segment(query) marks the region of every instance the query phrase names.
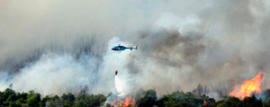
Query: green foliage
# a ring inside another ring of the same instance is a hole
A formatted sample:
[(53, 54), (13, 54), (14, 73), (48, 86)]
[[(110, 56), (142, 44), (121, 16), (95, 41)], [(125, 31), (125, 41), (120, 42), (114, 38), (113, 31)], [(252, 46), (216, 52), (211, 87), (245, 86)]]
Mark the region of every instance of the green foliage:
[(50, 100), (50, 97), (48, 96), (46, 96), (40, 101), (39, 106), (41, 107), (45, 107), (46, 106), (46, 102)]
[(216, 107), (221, 105), (226, 101), (221, 100), (223, 101), (220, 101), (206, 105), (205, 107)]
[(186, 93), (178, 91), (176, 91), (171, 94), (163, 96), (158, 102), (158, 106), (163, 107), (180, 106), (178, 107), (183, 106), (198, 106), (202, 105), (206, 97), (205, 96), (195, 95), (194, 95), (191, 93), (190, 92)]
[(233, 97), (229, 97), (227, 101), (223, 103), (225, 104), (222, 105), (226, 105), (227, 107), (231, 106), (229, 107), (242, 107), (243, 105), (240, 99)]
[(108, 104), (106, 104), (105, 107), (114, 107), (112, 105)]
[[(165, 95), (158, 99), (157, 94), (155, 90), (148, 90), (146, 91), (139, 91), (142, 92), (135, 96), (136, 102), (134, 106), (143, 107), (154, 107), (152, 106), (161, 107), (248, 107), (270, 107), (270, 97), (264, 97), (264, 103), (261, 99), (257, 99), (254, 95), (250, 97), (247, 97), (242, 100), (234, 97), (227, 97), (223, 100), (217, 101), (216, 103), (215, 99), (209, 97), (205, 95), (194, 94), (190, 92), (185, 93), (183, 92), (177, 91), (167, 95)], [(28, 93), (17, 93), (11, 89), (7, 89), (2, 92), (0, 90), (0, 107), (60, 107), (58, 106), (65, 107), (98, 107), (103, 106), (107, 98), (108, 97), (100, 94), (96, 95), (91, 94), (89, 95), (85, 93), (84, 94), (80, 94), (76, 96), (71, 93), (64, 94), (59, 97), (58, 95), (52, 96), (46, 96), (42, 98), (40, 94), (33, 91), (29, 91)], [(105, 107), (112, 107), (112, 105), (106, 104)], [(203, 105), (205, 101), (208, 105)]]
[(147, 90), (144, 94), (144, 95), (139, 101), (138, 99), (137, 105), (140, 107), (151, 107), (156, 104), (157, 100), (157, 95), (155, 90)]
[(63, 101), (63, 106), (66, 107), (72, 107), (72, 105), (73, 105), (75, 100), (75, 96), (71, 93), (66, 94), (64, 93), (61, 97)]
[[(244, 98), (244, 100), (242, 101), (239, 99), (235, 97), (228, 97), (225, 101), (221, 101), (207, 105), (206, 107), (263, 107), (262, 101), (255, 98), (254, 94), (253, 96)], [(267, 107), (267, 104), (264, 105)]]
[(263, 107), (270, 107), (270, 98), (268, 98), (264, 100)]
[(29, 94), (27, 96), (27, 102), (28, 106), (34, 107), (38, 107), (39, 105), (40, 100), (41, 102), (41, 95), (38, 93), (33, 92), (35, 91), (29, 91)]
[(65, 94), (65, 93), (60, 97), (64, 100), (67, 100), (73, 102), (75, 101), (75, 96), (71, 93)]
[(77, 96), (77, 100), (75, 102), (75, 107), (99, 107), (106, 101), (107, 97), (104, 97), (106, 96), (100, 94), (98, 95), (89, 95), (89, 96), (82, 94), (81, 94)]
[(259, 100), (256, 99), (254, 95), (250, 96), (252, 97), (248, 97), (244, 98), (243, 102), (243, 106), (256, 107), (262, 107), (263, 105), (261, 99)]

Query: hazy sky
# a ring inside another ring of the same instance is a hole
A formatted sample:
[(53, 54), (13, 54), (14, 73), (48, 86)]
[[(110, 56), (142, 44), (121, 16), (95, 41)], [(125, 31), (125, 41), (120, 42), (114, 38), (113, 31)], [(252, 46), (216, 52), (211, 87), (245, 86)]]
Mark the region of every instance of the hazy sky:
[[(270, 3), (266, 0), (252, 0), (246, 1), (224, 0), (140, 0), (133, 1), (125, 0), (79, 0), (1, 0), (0, 5), (0, 76), (4, 78), (0, 81), (1, 89), (5, 89), (10, 83), (14, 83), (14, 89), (20, 91), (26, 91), (34, 89), (45, 94), (59, 94), (70, 91), (77, 92), (83, 84), (90, 87), (92, 93), (107, 93), (114, 90), (114, 79), (113, 74), (116, 69), (121, 69), (124, 73), (118, 77), (126, 81), (130, 81), (131, 86), (125, 86), (134, 89), (156, 89), (159, 95), (165, 94), (175, 90), (191, 91), (199, 84), (215, 87), (225, 86), (231, 91), (234, 85), (228, 82), (232, 80), (240, 84), (244, 80), (253, 78), (261, 70), (266, 78), (263, 81), (263, 89), (269, 88), (268, 82), (270, 81), (267, 77), (270, 69), (270, 52), (269, 48), (270, 44), (269, 32), (270, 22)], [(122, 42), (139, 45), (138, 51), (115, 53), (110, 51), (110, 47), (118, 44)], [(75, 59), (77, 50), (88, 46), (92, 48), (91, 52), (81, 54)], [(26, 61), (34, 56), (38, 56), (37, 59)], [(37, 50), (43, 50), (39, 54)], [(17, 66), (18, 70), (13, 69)]]

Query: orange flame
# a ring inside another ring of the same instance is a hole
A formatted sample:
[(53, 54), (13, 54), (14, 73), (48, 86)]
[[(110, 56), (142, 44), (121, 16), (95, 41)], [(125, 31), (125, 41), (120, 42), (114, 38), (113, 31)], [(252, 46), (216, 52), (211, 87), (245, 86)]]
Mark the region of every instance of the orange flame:
[(204, 99), (203, 106), (206, 106), (207, 105), (207, 101), (205, 100)]
[(253, 93), (255, 92), (256, 93), (260, 93), (261, 91), (261, 81), (263, 77), (263, 75), (261, 71), (252, 79), (250, 80), (246, 80), (245, 79), (244, 84), (240, 85), (242, 86), (240, 87), (235, 86), (234, 90), (228, 95), (233, 96), (234, 96), (242, 99), (249, 96)]
[(124, 102), (119, 104), (120, 107), (124, 107), (133, 106), (133, 103), (132, 103), (130, 98), (125, 98), (125, 101)]

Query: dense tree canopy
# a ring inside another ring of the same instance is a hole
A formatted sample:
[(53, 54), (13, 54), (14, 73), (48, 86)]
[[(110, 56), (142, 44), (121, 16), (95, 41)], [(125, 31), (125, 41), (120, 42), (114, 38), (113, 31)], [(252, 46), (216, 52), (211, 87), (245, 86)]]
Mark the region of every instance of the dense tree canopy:
[[(186, 92), (177, 91), (167, 95), (162, 96), (161, 98), (157, 98), (157, 94), (156, 91), (151, 89), (152, 90), (142, 91), (138, 95), (134, 96), (136, 101), (134, 106), (139, 107), (154, 107), (152, 106), (159, 107), (270, 107), (270, 100), (269, 95), (265, 96), (264, 100), (258, 99), (254, 96), (244, 98), (243, 100), (233, 97), (226, 97), (222, 100), (218, 101), (205, 95), (200, 95), (203, 93), (195, 94), (190, 92), (184, 93)], [(65, 93), (60, 97), (56, 95), (54, 96), (48, 96), (42, 97), (41, 94), (37, 93), (33, 91), (18, 93), (13, 90), (9, 88), (2, 92), (0, 90), (0, 107), (99, 107), (101, 106), (112, 107), (115, 105), (105, 104), (107, 97), (111, 95), (105, 96), (100, 94), (97, 95), (82, 93), (75, 95), (71, 93)], [(268, 90), (265, 92), (269, 94)]]

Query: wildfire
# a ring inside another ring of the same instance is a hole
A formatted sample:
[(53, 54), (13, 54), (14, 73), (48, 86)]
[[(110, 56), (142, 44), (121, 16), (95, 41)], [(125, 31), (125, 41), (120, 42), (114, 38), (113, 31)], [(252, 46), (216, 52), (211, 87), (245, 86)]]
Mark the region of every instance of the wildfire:
[(203, 106), (206, 106), (207, 105), (207, 101), (205, 100), (204, 99)]
[(260, 93), (261, 91), (261, 81), (263, 77), (263, 75), (261, 71), (252, 79), (250, 80), (246, 80), (243, 82), (245, 83), (240, 86), (242, 87), (235, 86), (233, 91), (228, 95), (233, 96), (234, 96), (242, 99), (249, 96), (253, 93), (255, 92), (256, 93)]
[(133, 104), (130, 98), (125, 98), (125, 101), (119, 104), (118, 106), (123, 107), (133, 106)]

